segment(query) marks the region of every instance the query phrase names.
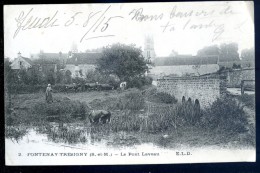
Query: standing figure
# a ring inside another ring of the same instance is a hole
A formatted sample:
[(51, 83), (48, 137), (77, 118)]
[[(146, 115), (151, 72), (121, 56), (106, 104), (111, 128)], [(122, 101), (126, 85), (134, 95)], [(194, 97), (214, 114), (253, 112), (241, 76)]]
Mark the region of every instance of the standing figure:
[(241, 95), (245, 94), (244, 93), (244, 80), (242, 80), (241, 83)]
[(48, 87), (46, 89), (46, 99), (47, 103), (53, 102), (52, 93), (51, 94), (52, 91), (51, 84), (48, 84)]

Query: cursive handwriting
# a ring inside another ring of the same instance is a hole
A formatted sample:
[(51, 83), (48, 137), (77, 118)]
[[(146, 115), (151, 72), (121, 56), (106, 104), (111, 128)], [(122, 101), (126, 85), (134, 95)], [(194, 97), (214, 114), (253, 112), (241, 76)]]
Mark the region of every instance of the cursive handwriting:
[[(95, 33), (97, 30), (102, 33), (106, 31), (108, 28), (112, 19), (119, 18), (124, 18), (121, 16), (113, 16), (107, 17), (106, 14), (109, 10), (111, 6), (111, 5), (97, 18), (99, 19), (94, 20), (93, 18), (101, 12), (102, 11), (99, 11), (95, 13), (90, 13), (87, 20), (83, 25), (83, 27), (88, 27), (88, 29), (87, 31), (82, 37), (80, 41), (81, 42), (85, 39), (91, 39), (96, 38), (107, 37), (116, 36), (111, 34), (107, 35), (93, 36), (94, 37), (86, 38), (86, 37), (90, 32)], [(94, 21), (91, 26), (90, 21), (91, 23), (91, 18)], [(90, 27), (87, 26), (90, 24)]]
[[(188, 31), (192, 31), (206, 29), (211, 30), (213, 33), (212, 41), (214, 41), (221, 38), (221, 36), (225, 31), (225, 21), (223, 18), (236, 14), (230, 5), (224, 5), (219, 8), (207, 9), (203, 8), (197, 9), (182, 10), (175, 4), (167, 13), (166, 11), (147, 14), (144, 8), (138, 7), (129, 10), (126, 14), (129, 18), (125, 19), (123, 15), (119, 15), (119, 9), (118, 13), (112, 15), (113, 10), (111, 5), (105, 6), (105, 8), (90, 12), (86, 11), (75, 11), (67, 17), (67, 14), (57, 10), (51, 13), (51, 15), (42, 17), (36, 15), (37, 12), (33, 7), (27, 11), (20, 11), (15, 19), (16, 27), (13, 38), (15, 38), (23, 31), (34, 29), (41, 29), (57, 27), (70, 27), (75, 26), (84, 28), (84, 32), (80, 38), (80, 42), (87, 40), (100, 38), (113, 37), (117, 35), (112, 31), (112, 26), (117, 26), (122, 19), (129, 20), (139, 23), (144, 22), (151, 22), (158, 23), (157, 26), (161, 28), (163, 33), (170, 32), (176, 32), (177, 30)], [(218, 19), (217, 21), (217, 17), (223, 17)]]
[(129, 14), (129, 15), (133, 15), (131, 19), (131, 20), (135, 20), (139, 22), (146, 21), (153, 21), (162, 20), (164, 15), (165, 14), (161, 13), (158, 15), (144, 15), (143, 12), (143, 8), (138, 8), (140, 9), (133, 9)]
[(33, 8), (31, 8), (25, 15), (25, 13), (23, 10), (18, 17), (19, 18), (15, 18), (15, 20), (17, 23), (17, 28), (14, 34), (13, 38), (14, 38), (18, 35), (21, 30), (24, 30), (36, 28), (42, 28), (55, 27), (60, 25), (58, 23), (57, 25), (57, 20), (56, 16), (58, 13), (58, 11), (57, 11), (50, 17), (41, 18), (39, 17), (35, 17), (32, 15), (29, 14), (33, 11)]

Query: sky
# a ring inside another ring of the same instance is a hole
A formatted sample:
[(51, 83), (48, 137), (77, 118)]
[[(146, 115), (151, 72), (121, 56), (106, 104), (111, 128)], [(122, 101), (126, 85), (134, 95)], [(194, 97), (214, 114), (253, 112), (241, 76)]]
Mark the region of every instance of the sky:
[(194, 2), (148, 3), (84, 4), (46, 5), (10, 5), (4, 6), (4, 56), (13, 59), (17, 57), (17, 53), (21, 52), (22, 56), (28, 57), (32, 54), (40, 53), (40, 51), (56, 53), (61, 52), (67, 53), (71, 48), (73, 43), (77, 45), (79, 51), (83, 52), (87, 49), (91, 49), (98, 48), (120, 42), (126, 44), (134, 44), (138, 47), (144, 48), (144, 39), (147, 35), (153, 37), (156, 56), (168, 56), (172, 50), (176, 51), (180, 54), (189, 54), (196, 55), (197, 51), (203, 47), (218, 44), (236, 42), (239, 47), (239, 51), (254, 47), (254, 15), (252, 2), (223, 2)]

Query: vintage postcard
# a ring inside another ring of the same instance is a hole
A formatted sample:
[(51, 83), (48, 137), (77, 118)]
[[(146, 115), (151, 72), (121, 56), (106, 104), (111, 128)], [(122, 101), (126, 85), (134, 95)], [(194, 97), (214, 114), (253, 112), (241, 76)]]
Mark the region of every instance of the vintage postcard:
[(254, 5), (252, 1), (223, 1), (219, 2), (178, 2), (156, 3), (126, 3), (27, 5), (4, 5), (4, 70), (5, 98), (5, 165), (94, 165), (191, 163), (238, 162), (256, 162), (255, 115), (255, 70)]

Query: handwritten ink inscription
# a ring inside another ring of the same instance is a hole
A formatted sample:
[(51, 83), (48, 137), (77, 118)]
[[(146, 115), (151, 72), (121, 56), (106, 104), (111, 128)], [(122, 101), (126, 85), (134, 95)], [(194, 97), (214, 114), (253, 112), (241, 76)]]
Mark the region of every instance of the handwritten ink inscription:
[(121, 9), (115, 12), (112, 5), (108, 5), (96, 11), (78, 11), (64, 17), (65, 12), (57, 10), (52, 13), (51, 15), (42, 17), (37, 16), (37, 10), (33, 8), (27, 11), (20, 11), (18, 15), (15, 19), (16, 25), (16, 29), (13, 36), (14, 40), (21, 32), (36, 29), (40, 29), (77, 26), (82, 27), (82, 35), (80, 39), (80, 42), (92, 39), (99, 38), (116, 36), (117, 33), (113, 31), (111, 26), (115, 26), (119, 25), (126, 20), (136, 23), (152, 23), (159, 27), (162, 33), (174, 32), (178, 30), (187, 31), (203, 30), (204, 29), (211, 30), (213, 34), (212, 38), (212, 42), (221, 38), (222, 34), (225, 32), (226, 24), (224, 20), (225, 18), (236, 14), (230, 5), (224, 5), (216, 9), (185, 10), (181, 9), (176, 5), (172, 6), (171, 11), (153, 12), (155, 14), (147, 13), (147, 8), (142, 8), (144, 7), (130, 9), (129, 13), (122, 13)]
[[(66, 19), (64, 24), (59, 23), (61, 21), (57, 16), (61, 12), (57, 11), (51, 16), (45, 17), (43, 18), (35, 16), (31, 13), (35, 10), (32, 7), (27, 13), (23, 11), (22, 10), (16, 19), (15, 17), (16, 25), (17, 27), (13, 36), (13, 38), (17, 37), (18, 34), (22, 31), (33, 29), (40, 29), (58, 27), (69, 27), (73, 25), (78, 17), (84, 13), (82, 12), (77, 12), (72, 15), (67, 21)], [(90, 12), (87, 17), (85, 21), (81, 24), (81, 27), (86, 29), (86, 31), (81, 38), (80, 41), (101, 37), (105, 37), (114, 36), (113, 34), (108, 35), (106, 34), (102, 35), (98, 35), (87, 37), (92, 33), (99, 33), (97, 34), (104, 33), (108, 29), (111, 23), (113, 23), (113, 20), (119, 19), (123, 19), (123, 16), (118, 15), (114, 16), (108, 15), (107, 14), (112, 6), (110, 4), (104, 11)]]

